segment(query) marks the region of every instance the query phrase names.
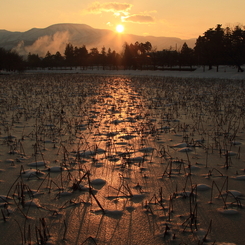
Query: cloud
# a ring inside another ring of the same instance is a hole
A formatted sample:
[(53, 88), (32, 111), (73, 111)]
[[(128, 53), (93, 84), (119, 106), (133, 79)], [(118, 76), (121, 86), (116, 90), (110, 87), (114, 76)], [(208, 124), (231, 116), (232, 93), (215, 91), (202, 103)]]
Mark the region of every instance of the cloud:
[(111, 26), (112, 26), (111, 22), (107, 22), (106, 25)]
[(153, 17), (149, 15), (141, 14), (132, 14), (134, 15), (124, 16), (122, 17), (122, 21), (126, 22), (141, 23), (153, 23), (154, 21)]
[(105, 3), (95, 2), (91, 4), (91, 6), (86, 10), (90, 13), (99, 14), (97, 13), (106, 12), (112, 12), (116, 14), (121, 13), (125, 15), (127, 15), (129, 10), (132, 8), (132, 4), (127, 3), (109, 2)]
[(145, 24), (154, 23), (155, 21), (153, 17), (152, 18), (151, 13), (156, 13), (157, 11), (156, 10), (152, 11), (142, 12), (139, 14), (130, 14), (131, 9), (133, 5), (129, 3), (110, 2), (102, 3), (98, 2), (94, 2), (84, 11), (87, 13), (98, 14), (104, 12), (111, 12), (115, 15), (117, 16), (121, 16), (121, 21), (126, 22), (130, 22), (134, 23)]

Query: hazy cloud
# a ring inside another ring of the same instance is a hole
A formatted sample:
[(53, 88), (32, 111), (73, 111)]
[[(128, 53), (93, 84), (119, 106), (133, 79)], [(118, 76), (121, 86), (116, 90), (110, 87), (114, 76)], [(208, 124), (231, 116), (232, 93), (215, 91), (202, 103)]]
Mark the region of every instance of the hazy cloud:
[(135, 15), (131, 15), (122, 17), (122, 20), (125, 22), (143, 23), (153, 23), (154, 21), (153, 17), (149, 15), (141, 14), (133, 14)]
[(70, 34), (67, 32), (56, 32), (55, 34), (51, 36), (47, 35), (41, 37), (36, 40), (33, 44), (29, 46), (25, 46), (24, 42), (23, 41), (18, 44), (14, 49), (15, 50), (20, 54), (22, 55), (26, 55), (29, 53), (36, 54), (40, 54), (38, 55), (44, 58), (48, 50), (51, 54), (55, 54), (58, 50), (62, 55), (62, 52), (64, 52), (66, 46), (70, 41)]
[(109, 2), (105, 3), (95, 2), (91, 4), (91, 5), (87, 10), (88, 12), (93, 13), (109, 12), (118, 13), (128, 14), (128, 11), (131, 9), (132, 5), (132, 4), (127, 3)]
[(112, 26), (111, 22), (107, 22), (106, 25), (111, 26)]

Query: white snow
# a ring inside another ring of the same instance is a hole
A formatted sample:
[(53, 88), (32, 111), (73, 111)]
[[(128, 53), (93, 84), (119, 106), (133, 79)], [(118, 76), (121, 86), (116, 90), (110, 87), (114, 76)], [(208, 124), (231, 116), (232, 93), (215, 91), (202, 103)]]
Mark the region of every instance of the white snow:
[[(224, 66), (220, 66), (219, 71), (217, 73), (215, 66), (211, 71), (206, 68), (203, 72), (203, 67), (199, 67), (194, 71), (172, 71), (164, 70), (166, 71), (156, 70), (119, 70), (110, 70), (96, 69), (90, 70), (92, 69), (82, 70), (78, 69), (66, 70), (47, 70), (49, 69), (41, 70), (30, 70), (25, 73), (74, 73), (78, 74), (111, 75), (117, 75), (148, 76), (152, 76), (163, 77), (161, 76), (169, 77), (192, 78), (207, 78), (230, 79), (245, 79), (245, 72), (237, 72), (237, 67)], [(245, 70), (245, 65), (241, 67)]]
[(210, 189), (212, 188), (208, 185), (204, 184), (198, 184), (197, 187), (196, 187), (198, 191), (205, 191)]
[(33, 162), (26, 164), (31, 167), (36, 167), (45, 166), (50, 163), (48, 162), (50, 161), (36, 161), (38, 162)]
[(228, 215), (232, 215), (240, 213), (238, 211), (234, 209), (230, 209), (218, 208), (217, 211), (223, 214)]
[(27, 169), (29, 170), (25, 170), (21, 172), (22, 176), (28, 178), (38, 176), (44, 175), (45, 174), (41, 171), (32, 169)]
[(106, 183), (106, 181), (102, 179), (95, 179), (90, 182), (92, 186), (104, 186)]

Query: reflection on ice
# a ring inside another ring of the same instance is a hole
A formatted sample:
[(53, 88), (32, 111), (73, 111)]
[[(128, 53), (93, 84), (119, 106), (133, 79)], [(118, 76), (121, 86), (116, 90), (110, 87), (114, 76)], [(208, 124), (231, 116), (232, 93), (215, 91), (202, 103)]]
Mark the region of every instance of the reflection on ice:
[[(82, 244), (88, 243), (105, 244), (200, 244), (206, 242), (238, 241), (244, 225), (244, 217), (242, 188), (244, 177), (244, 153), (242, 148), (244, 144), (244, 87), (242, 81), (230, 81), (226, 80), (164, 77), (151, 77), (99, 76), (70, 74), (68, 75), (27, 75), (1, 77), (0, 130), (1, 134), (0, 191), (0, 200), (2, 213), (0, 234), (3, 244), (29, 243)], [(17, 232), (12, 237), (8, 224)], [(235, 225), (228, 226), (228, 222)]]

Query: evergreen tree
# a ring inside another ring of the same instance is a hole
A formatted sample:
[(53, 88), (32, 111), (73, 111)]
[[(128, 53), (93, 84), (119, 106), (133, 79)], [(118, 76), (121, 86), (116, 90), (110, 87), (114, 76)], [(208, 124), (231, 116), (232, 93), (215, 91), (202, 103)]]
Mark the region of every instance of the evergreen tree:
[(87, 64), (86, 59), (87, 61), (88, 56), (88, 52), (85, 45), (83, 45), (83, 46), (79, 48), (75, 47), (74, 53), (75, 65), (78, 66), (83, 67), (83, 70)]
[(107, 61), (106, 50), (104, 46), (103, 46), (101, 51), (100, 58), (100, 62), (103, 68), (103, 70), (104, 70), (107, 63)]
[(89, 58), (89, 63), (92, 67), (92, 69), (94, 65), (98, 65), (97, 66), (99, 70), (100, 58), (99, 60), (100, 55), (98, 49), (96, 48), (92, 48), (90, 49)]
[(0, 70), (15, 71), (19, 71), (19, 72), (24, 70), (25, 69), (25, 65), (24, 62), (23, 57), (18, 54), (17, 52), (13, 51), (6, 51), (5, 49), (1, 48), (0, 49)]
[(53, 55), (54, 66), (59, 67), (63, 66), (64, 64), (64, 58), (58, 50), (54, 56)]
[(74, 49), (72, 44), (68, 43), (66, 46), (64, 54), (65, 54), (65, 59), (66, 65), (71, 66), (75, 65), (74, 64)]
[(220, 64), (224, 63), (224, 50), (225, 52), (224, 45), (225, 44), (224, 39), (225, 35), (224, 34), (224, 30), (221, 26), (219, 23), (215, 29), (211, 28), (204, 33), (204, 36), (199, 36), (199, 37), (196, 42), (195, 51), (198, 61), (203, 65), (208, 65), (209, 69), (212, 69), (213, 65), (216, 65), (218, 72), (218, 68)]
[(180, 54), (180, 67), (181, 65), (190, 66), (191, 69), (194, 61), (193, 53), (193, 49), (189, 48), (186, 42), (185, 41), (181, 49)]
[(29, 53), (27, 59), (27, 66), (30, 68), (34, 69), (41, 66), (41, 60), (39, 56), (37, 55), (39, 54), (33, 54)]
[(241, 65), (245, 63), (245, 30), (243, 30), (240, 26), (236, 26), (232, 32), (232, 36), (231, 40), (232, 40), (231, 48), (232, 52), (231, 53), (231, 57), (235, 64), (238, 68), (238, 72), (243, 72), (243, 70), (241, 67)]

